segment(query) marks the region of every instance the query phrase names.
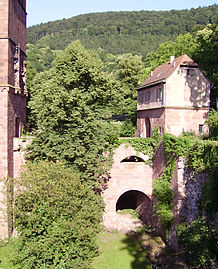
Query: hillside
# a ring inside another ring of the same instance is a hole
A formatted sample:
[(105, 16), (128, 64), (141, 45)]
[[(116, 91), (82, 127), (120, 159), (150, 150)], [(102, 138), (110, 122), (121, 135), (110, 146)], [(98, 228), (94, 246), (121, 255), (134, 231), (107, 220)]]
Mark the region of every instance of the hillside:
[(156, 11), (143, 11), (121, 12), (114, 12), (96, 13), (81, 15), (67, 19), (50, 22), (30, 27), (27, 32), (27, 42), (33, 44), (41, 44), (43, 47), (48, 46), (51, 50), (64, 49), (71, 41), (79, 39), (86, 48), (103, 48), (106, 52), (114, 54), (120, 54), (129, 52), (145, 56), (148, 52), (155, 51), (160, 44), (169, 40), (175, 40), (178, 35), (190, 32), (194, 29), (199, 29), (209, 23), (216, 23), (218, 20), (218, 5), (206, 7), (200, 7), (196, 9), (186, 10)]

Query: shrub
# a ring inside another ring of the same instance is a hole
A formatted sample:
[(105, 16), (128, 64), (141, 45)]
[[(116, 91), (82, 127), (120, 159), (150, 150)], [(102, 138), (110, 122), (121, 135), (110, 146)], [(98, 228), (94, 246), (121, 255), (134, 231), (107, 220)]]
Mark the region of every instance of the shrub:
[(218, 232), (213, 228), (207, 225), (208, 224), (199, 218), (193, 221), (189, 227), (185, 225), (180, 225), (178, 228), (178, 235), (180, 244), (186, 248), (188, 256), (189, 263), (197, 268), (202, 268), (202, 266), (207, 266), (211, 265), (211, 262), (216, 260), (217, 255), (218, 251)]
[(24, 171), (21, 176), (19, 182), (20, 189), (16, 195), (15, 206), (16, 227), (18, 232), (17, 253), (15, 262), (21, 264), (21, 268), (84, 268), (90, 268), (90, 262), (98, 253), (98, 249), (95, 241), (96, 236), (100, 229), (99, 223), (102, 215), (103, 205), (100, 197), (91, 190), (86, 183), (81, 183), (77, 174), (71, 168), (65, 169), (61, 163), (52, 163), (40, 162), (37, 164), (28, 163)]
[(209, 116), (207, 120), (206, 121), (207, 125), (208, 124), (210, 131), (210, 138), (213, 139), (218, 140), (218, 112), (217, 112), (214, 110), (212, 110), (209, 114)]

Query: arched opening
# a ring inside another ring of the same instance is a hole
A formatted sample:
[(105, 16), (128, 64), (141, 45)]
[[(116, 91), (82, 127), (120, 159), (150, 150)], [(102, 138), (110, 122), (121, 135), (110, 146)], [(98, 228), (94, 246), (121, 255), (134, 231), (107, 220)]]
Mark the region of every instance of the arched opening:
[(151, 137), (151, 127), (150, 120), (147, 116), (147, 118), (145, 118), (145, 129), (146, 137)]
[(134, 163), (137, 162), (143, 162), (145, 161), (141, 158), (137, 156), (129, 156), (127, 157), (121, 161), (121, 163), (125, 163), (134, 162)]
[(147, 195), (140, 191), (135, 190), (131, 190), (124, 193), (120, 196), (116, 204), (116, 211), (126, 209), (136, 209), (145, 202), (149, 201), (150, 203), (150, 200), (147, 196)]

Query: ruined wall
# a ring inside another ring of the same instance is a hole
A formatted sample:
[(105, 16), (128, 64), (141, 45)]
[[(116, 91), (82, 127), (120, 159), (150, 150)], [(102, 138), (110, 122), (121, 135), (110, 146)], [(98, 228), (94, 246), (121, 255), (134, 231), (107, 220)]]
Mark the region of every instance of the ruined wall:
[(177, 205), (177, 217), (182, 220), (183, 220), (188, 224), (189, 224), (199, 216), (198, 209), (198, 201), (201, 197), (201, 190), (204, 183), (209, 180), (209, 176), (205, 173), (203, 173), (195, 174), (191, 169), (187, 168), (184, 164), (184, 159), (179, 159), (177, 167), (178, 167), (177, 172), (177, 183), (178, 189), (177, 187), (176, 199), (175, 201)]

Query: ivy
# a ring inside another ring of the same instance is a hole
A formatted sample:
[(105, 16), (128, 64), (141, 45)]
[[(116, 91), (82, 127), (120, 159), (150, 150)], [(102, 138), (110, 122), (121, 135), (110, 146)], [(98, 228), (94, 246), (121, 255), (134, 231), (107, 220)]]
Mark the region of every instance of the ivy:
[(137, 153), (143, 153), (143, 154), (148, 156), (150, 158), (146, 161), (145, 161), (146, 163), (151, 165), (153, 161), (154, 155), (154, 154), (156, 151), (157, 150), (160, 139), (160, 134), (158, 130), (154, 130), (153, 132), (153, 136), (148, 138), (126, 138), (120, 139), (116, 145), (115, 146), (116, 148), (120, 146), (122, 144), (130, 145), (135, 149)]

